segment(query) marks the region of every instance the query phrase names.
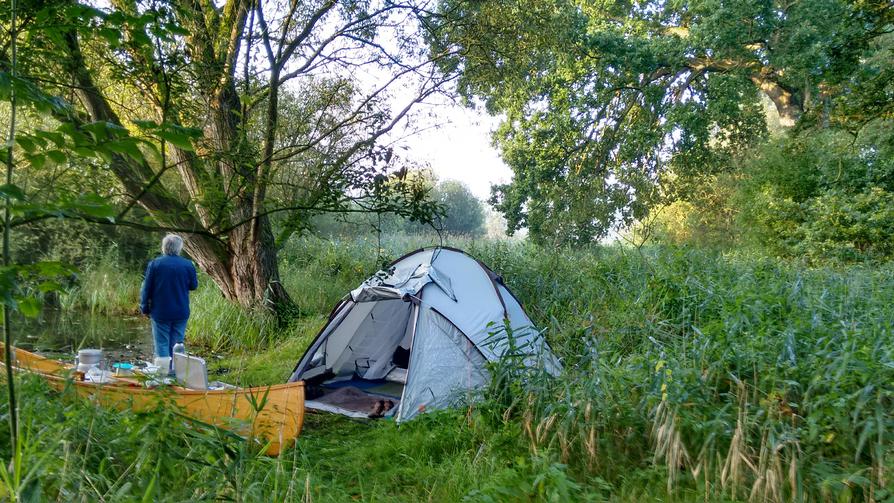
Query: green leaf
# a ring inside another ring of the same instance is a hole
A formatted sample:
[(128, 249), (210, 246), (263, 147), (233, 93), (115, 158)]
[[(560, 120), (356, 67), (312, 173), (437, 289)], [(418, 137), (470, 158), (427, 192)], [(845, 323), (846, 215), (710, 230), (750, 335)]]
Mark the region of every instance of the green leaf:
[(67, 160), (67, 156), (63, 151), (57, 150), (50, 150), (44, 154), (52, 161), (57, 164), (64, 164)]
[(115, 47), (119, 46), (121, 42), (121, 31), (107, 27), (103, 27), (98, 30), (98, 33), (101, 38), (105, 39), (110, 46)]
[(46, 162), (46, 156), (42, 154), (35, 154), (31, 155), (26, 155), (26, 158), (33, 168), (38, 169), (38, 170), (43, 168)]
[(113, 221), (116, 214), (115, 208), (98, 195), (93, 194), (89, 194), (71, 203), (70, 208), (80, 213), (97, 218), (104, 218)]
[(143, 130), (150, 131), (154, 131), (160, 128), (159, 124), (153, 121), (147, 120), (134, 120), (133, 123), (139, 128)]
[(59, 132), (53, 131), (35, 131), (34, 136), (40, 137), (53, 143), (56, 147), (61, 148), (65, 146), (65, 138), (63, 134)]
[(64, 289), (61, 283), (54, 281), (45, 281), (38, 284), (37, 288), (41, 293), (45, 293), (53, 291), (60, 291)]
[(37, 149), (37, 145), (35, 143), (33, 139), (23, 136), (18, 136), (14, 139), (22, 149), (29, 153), (33, 152)]
[(112, 162), (114, 158), (112, 154), (108, 149), (103, 146), (98, 146), (93, 149), (93, 153), (104, 161), (108, 163)]
[(89, 133), (93, 138), (97, 142), (106, 140), (109, 136), (109, 128), (106, 122), (102, 121), (98, 121), (82, 125), (80, 129)]
[(136, 144), (132, 139), (128, 138), (120, 141), (106, 143), (104, 146), (113, 152), (123, 155), (129, 156), (135, 160), (142, 161), (144, 157), (143, 157), (142, 153)]
[(133, 122), (137, 127), (146, 132), (157, 136), (161, 139), (170, 143), (179, 148), (190, 151), (194, 150), (190, 140), (200, 138), (203, 130), (195, 128), (190, 128), (168, 123), (161, 124), (151, 121), (138, 120)]
[(42, 276), (58, 276), (71, 274), (75, 269), (71, 266), (58, 261), (42, 261), (31, 265), (31, 266), (36, 273)]
[(190, 136), (181, 132), (169, 130), (163, 130), (158, 133), (160, 137), (177, 147), (189, 151), (194, 151), (193, 147), (190, 141)]
[(25, 297), (17, 300), (18, 309), (25, 317), (34, 318), (40, 313), (41, 303), (36, 297)]
[(61, 114), (66, 114), (72, 111), (66, 102), (57, 97), (50, 95), (45, 92), (32, 82), (24, 78), (17, 76), (13, 77), (7, 72), (0, 72), (0, 100), (8, 100), (13, 89), (15, 89), (17, 98), (21, 103), (30, 105), (40, 112), (43, 113), (55, 112)]
[(152, 41), (146, 33), (140, 29), (130, 31), (130, 35), (132, 43), (137, 46), (148, 47), (152, 47)]
[(79, 156), (87, 158), (96, 156), (95, 150), (92, 148), (81, 146), (73, 147), (73, 151)]
[(79, 134), (75, 125), (71, 123), (65, 123), (61, 124), (56, 128), (59, 133), (72, 137), (73, 137)]
[(4, 184), (0, 186), (0, 196), (18, 200), (23, 201), (25, 200), (25, 194), (23, 190), (19, 187), (13, 184)]

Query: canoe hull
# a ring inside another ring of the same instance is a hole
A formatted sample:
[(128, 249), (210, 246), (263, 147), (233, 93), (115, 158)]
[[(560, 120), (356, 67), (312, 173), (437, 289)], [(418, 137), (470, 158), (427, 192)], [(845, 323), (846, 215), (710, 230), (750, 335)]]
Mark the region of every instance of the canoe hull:
[(268, 386), (222, 390), (192, 390), (176, 386), (146, 389), (137, 380), (123, 379), (107, 384), (99, 384), (74, 380), (67, 376), (73, 370), (65, 364), (19, 349), (15, 349), (15, 365), (17, 369), (41, 375), (58, 391), (72, 386), (78, 395), (89, 399), (100, 405), (121, 410), (150, 411), (164, 405), (174, 406), (189, 418), (227, 430), (246, 437), (256, 438), (267, 444), (266, 454), (277, 455), (285, 448), (291, 445), (301, 432), (304, 416), (304, 383), (299, 382)]

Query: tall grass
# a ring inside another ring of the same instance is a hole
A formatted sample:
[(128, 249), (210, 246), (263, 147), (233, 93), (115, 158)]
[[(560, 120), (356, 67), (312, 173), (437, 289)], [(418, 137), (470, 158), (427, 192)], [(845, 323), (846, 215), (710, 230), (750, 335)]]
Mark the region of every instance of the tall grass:
[[(163, 408), (151, 413), (139, 414), (100, 409), (68, 392), (56, 394), (33, 375), (22, 380), (22, 438), (20, 452), (10, 453), (7, 445), (0, 445), (0, 456), (21, 466), (19, 479), (9, 478), (5, 463), (0, 466), (0, 493), (4, 500), (47, 501), (314, 501), (318, 502), (371, 501), (458, 501), (472, 491), (498, 477), (505, 477), (504, 463), (494, 456), (482, 455), (481, 447), (489, 441), (469, 425), (465, 416), (457, 412), (434, 414), (401, 428), (392, 422), (362, 423), (335, 416), (313, 415), (307, 416), (306, 431), (299, 444), (275, 459), (257, 454), (257, 448), (240, 439), (199, 425), (185, 423), (176, 413)], [(537, 474), (532, 466), (515, 479), (534, 482)], [(0, 401), (0, 413), (6, 413), (6, 401)]]
[[(546, 250), (524, 242), (454, 241), (500, 273), (563, 360), (565, 373), (557, 379), (496, 366), (494, 376), (507, 371), (504, 386), (490, 389), (484, 402), (465, 410), (443, 413), (396, 428), (391, 424), (363, 425), (326, 416), (314, 416), (288, 465), (269, 469), (290, 474), (275, 484), (310, 484), (313, 498), (498, 501), (535, 499), (570, 500), (696, 499), (711, 501), (885, 501), (894, 497), (888, 488), (894, 466), (894, 334), (894, 267), (805, 268), (799, 263), (742, 254), (720, 254), (680, 248), (649, 248), (638, 251), (619, 247)], [(300, 317), (285, 328), (259, 313), (247, 313), (223, 301), (207, 279), (194, 297), (189, 337), (207, 349), (226, 353), (214, 367), (247, 385), (282, 382), (336, 301), (386, 261), (432, 240), (402, 237), (380, 243), (375, 239), (294, 240), (281, 253), (281, 275), (299, 308)], [(246, 484), (260, 476), (259, 488), (270, 478), (244, 465)], [(108, 428), (138, 428), (146, 418), (132, 418), (133, 423)]]
[(613, 484), (628, 485), (632, 474), (650, 465), (663, 471), (667, 491), (697, 490), (710, 499), (727, 497), (763, 501), (820, 500), (886, 501), (891, 468), (894, 418), (894, 338), (892, 334), (894, 276), (891, 269), (804, 269), (794, 264), (747, 256), (721, 256), (680, 249), (653, 249), (643, 256), (624, 249), (548, 252), (531, 248), (484, 245), (477, 254), (497, 266), (540, 324), (551, 329), (551, 343), (566, 359), (566, 376), (555, 382), (525, 381), (527, 388), (514, 405), (527, 428), (531, 451), (553, 450), (582, 476), (595, 475)]
[(140, 272), (122, 269), (116, 250), (112, 249), (97, 262), (86, 265), (75, 279), (71, 287), (59, 295), (59, 303), (62, 308), (68, 310), (76, 309), (86, 311), (93, 315), (139, 314), (139, 299), (142, 277)]

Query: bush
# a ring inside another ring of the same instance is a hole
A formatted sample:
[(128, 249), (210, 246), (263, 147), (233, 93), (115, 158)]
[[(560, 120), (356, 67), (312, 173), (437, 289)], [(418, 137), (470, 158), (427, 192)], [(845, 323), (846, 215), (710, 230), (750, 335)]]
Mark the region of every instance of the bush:
[(855, 194), (848, 194), (835, 191), (828, 192), (806, 202), (804, 211), (806, 217), (795, 233), (804, 237), (794, 248), (816, 262), (825, 259), (830, 259), (842, 262), (851, 262), (864, 260), (883, 261), (894, 258), (894, 194), (878, 187), (874, 187), (864, 192)]
[(649, 218), (638, 224), (633, 233), (635, 239), (651, 238), (657, 242), (733, 249), (747, 247), (762, 253), (786, 257), (802, 257), (815, 266), (827, 263), (882, 262), (894, 259), (894, 226), (892, 222), (892, 195), (894, 191), (894, 155), (877, 136), (855, 138), (832, 131), (821, 132), (777, 139), (736, 159), (726, 174), (702, 177), (697, 184), (687, 178), (678, 200), (652, 210)]

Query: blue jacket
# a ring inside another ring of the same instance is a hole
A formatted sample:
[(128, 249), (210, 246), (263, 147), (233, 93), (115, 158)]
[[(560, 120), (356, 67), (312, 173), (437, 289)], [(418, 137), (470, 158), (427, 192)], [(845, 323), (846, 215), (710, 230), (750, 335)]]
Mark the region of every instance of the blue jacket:
[(141, 301), (140, 308), (142, 313), (150, 315), (153, 320), (160, 321), (178, 321), (188, 319), (190, 314), (189, 303), (189, 291), (197, 288), (198, 284), (196, 271), (191, 261), (178, 256), (162, 255), (151, 261), (147, 266), (141, 293)]

